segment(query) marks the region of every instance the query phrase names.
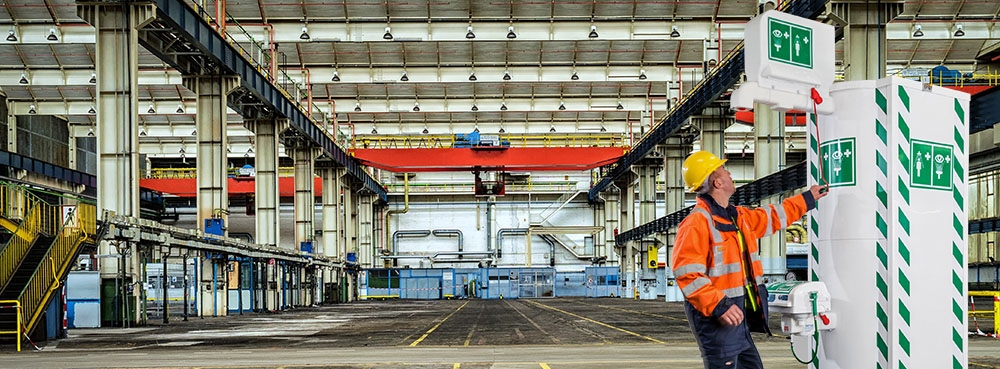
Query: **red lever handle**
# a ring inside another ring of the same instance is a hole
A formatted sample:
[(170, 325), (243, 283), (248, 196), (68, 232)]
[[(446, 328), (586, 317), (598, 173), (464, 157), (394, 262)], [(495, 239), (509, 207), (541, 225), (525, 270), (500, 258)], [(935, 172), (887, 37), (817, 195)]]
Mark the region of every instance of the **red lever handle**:
[(824, 314), (820, 314), (819, 316), (824, 325), (829, 325), (830, 323), (830, 318)]

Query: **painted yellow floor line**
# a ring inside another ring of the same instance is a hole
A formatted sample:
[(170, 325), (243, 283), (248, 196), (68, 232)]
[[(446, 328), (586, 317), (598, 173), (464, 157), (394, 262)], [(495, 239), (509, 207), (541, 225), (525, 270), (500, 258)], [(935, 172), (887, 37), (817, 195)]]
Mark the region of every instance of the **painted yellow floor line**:
[(465, 341), (464, 342), (463, 346), (469, 346), (472, 337), (478, 325), (478, 322), (474, 322), (473, 325), (470, 330)]
[(441, 321), (435, 325), (419, 338), (409, 345), (411, 347), (415, 347), (446, 321), (452, 316), (466, 306), (469, 302), (468, 300), (457, 309), (447, 316)]
[(665, 315), (645, 312), (621, 308), (605, 305), (592, 304), (583, 302), (578, 302), (578, 303), (586, 305), (599, 307), (612, 310), (616, 310), (624, 312), (634, 313), (644, 315), (656, 317), (672, 320), (687, 322), (687, 319), (683, 319)]
[(525, 300), (530, 303), (537, 305), (543, 308), (555, 311), (580, 319), (596, 324), (622, 332), (631, 335), (645, 339), (660, 344), (665, 344), (665, 342), (659, 340), (617, 327), (592, 319), (559, 309), (542, 304), (535, 301)]
[(539, 363), (540, 367), (543, 369), (552, 369), (545, 363)]
[(453, 365), (453, 369), (460, 369), (461, 365), (460, 363), (456, 363)]

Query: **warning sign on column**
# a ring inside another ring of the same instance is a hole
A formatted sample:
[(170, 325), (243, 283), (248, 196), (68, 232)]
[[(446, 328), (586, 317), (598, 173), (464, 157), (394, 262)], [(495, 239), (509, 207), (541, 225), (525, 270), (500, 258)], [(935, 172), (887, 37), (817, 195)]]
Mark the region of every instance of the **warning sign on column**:
[(952, 191), (952, 175), (953, 147), (949, 144), (918, 140), (914, 139), (911, 143), (911, 158), (910, 163), (911, 187)]

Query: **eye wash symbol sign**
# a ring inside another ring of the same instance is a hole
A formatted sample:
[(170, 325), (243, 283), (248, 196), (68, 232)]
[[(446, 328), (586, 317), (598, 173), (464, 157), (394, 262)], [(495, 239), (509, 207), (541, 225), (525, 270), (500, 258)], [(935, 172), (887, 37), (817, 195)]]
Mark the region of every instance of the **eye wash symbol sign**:
[(952, 145), (919, 140), (911, 140), (911, 158), (910, 162), (911, 186), (915, 188), (920, 188), (952, 191), (952, 172), (953, 150)]
[(774, 61), (810, 69), (813, 69), (812, 55), (813, 57), (812, 38), (812, 29), (810, 28), (773, 18), (768, 20), (768, 59)]
[(832, 140), (821, 144), (820, 149), (820, 158), (823, 169), (823, 176), (831, 187), (853, 186), (856, 185), (855, 146), (855, 137)]

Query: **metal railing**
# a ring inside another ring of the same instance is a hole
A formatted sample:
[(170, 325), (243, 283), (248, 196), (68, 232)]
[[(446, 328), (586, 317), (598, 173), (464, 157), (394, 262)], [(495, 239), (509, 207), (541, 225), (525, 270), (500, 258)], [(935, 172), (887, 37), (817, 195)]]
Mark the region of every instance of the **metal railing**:
[(3, 205), (0, 212), (4, 222), (19, 221), (10, 240), (0, 253), (0, 285), (4, 286), (10, 281), (12, 276), (30, 249), (32, 244), (39, 233), (54, 234), (58, 227), (58, 219), (61, 215), (58, 209), (49, 205), (23, 187), (8, 183), (0, 183), (0, 201)]
[(22, 309), (19, 301), (15, 300), (0, 300), (0, 309), (7, 309), (11, 308), (16, 309), (15, 329), (11, 331), (0, 331), (0, 335), (5, 334), (14, 334), (16, 343), (17, 351), (21, 352), (22, 330)]
[[(511, 147), (626, 147), (626, 136), (621, 133), (605, 133), (533, 134), (496, 134), (502, 142), (509, 142)], [(429, 134), (374, 135), (362, 134), (355, 136), (351, 143), (350, 149), (361, 149), (365, 148), (378, 149), (417, 148), (455, 148), (455, 135)]]
[[(149, 170), (143, 175), (143, 179), (192, 179), (197, 178), (196, 168), (158, 168)], [(278, 170), (278, 177), (290, 177), (294, 176), (294, 167), (280, 167)], [(235, 177), (240, 175), (239, 168), (231, 168), (227, 170), (227, 176)]]
[[(68, 213), (65, 220), (55, 234), (56, 238), (46, 254), (43, 260), (37, 267), (27, 286), (23, 289), (18, 299), (22, 304), (24, 311), (28, 313), (25, 326), (28, 331), (33, 328), (42, 315), (44, 304), (60, 286), (60, 279), (72, 265), (81, 244), (96, 233), (96, 205), (78, 202), (74, 211)], [(57, 208), (57, 206), (47, 205)]]
[[(971, 308), (968, 312), (969, 316), (974, 319), (979, 316), (983, 316), (988, 317), (992, 314), (993, 324), (993, 331), (992, 335), (983, 333), (978, 326), (978, 320), (975, 324), (977, 331), (972, 333), (983, 335), (989, 335), (995, 338), (1000, 338), (1000, 311), (1000, 291), (969, 291), (969, 296)], [(977, 310), (972, 298), (977, 297), (993, 297), (993, 308), (989, 310)]]

